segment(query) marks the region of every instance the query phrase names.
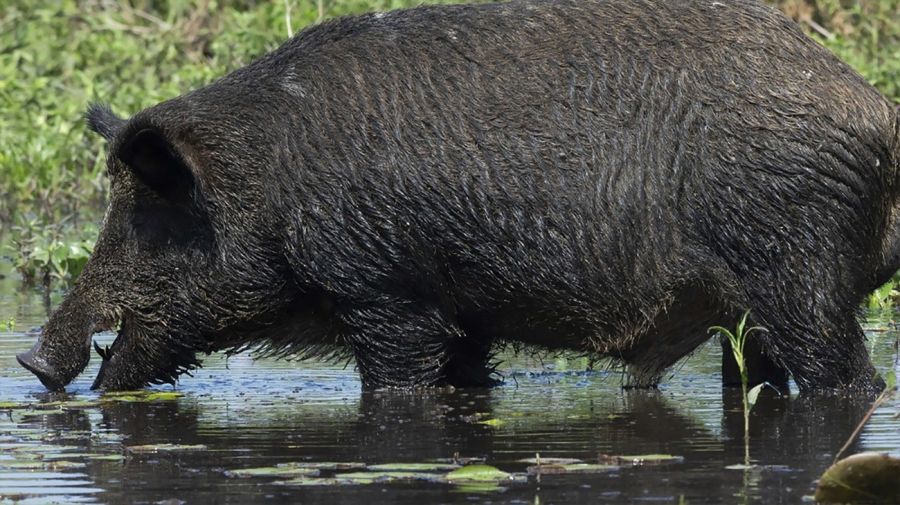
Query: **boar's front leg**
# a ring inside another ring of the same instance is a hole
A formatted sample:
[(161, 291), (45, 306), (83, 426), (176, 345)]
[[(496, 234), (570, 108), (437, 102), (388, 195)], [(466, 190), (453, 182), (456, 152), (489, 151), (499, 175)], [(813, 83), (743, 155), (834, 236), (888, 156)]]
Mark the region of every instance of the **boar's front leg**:
[[(765, 351), (756, 335), (747, 340), (743, 352), (748, 375), (748, 382), (751, 387), (766, 382), (783, 392), (788, 393), (788, 372), (774, 361)], [(722, 378), (723, 386), (730, 387), (741, 387), (741, 382), (740, 372), (733, 356), (733, 352), (730, 342), (723, 337), (721, 341), (722, 353)]]
[(354, 353), (362, 383), (365, 388), (407, 388), (448, 384), (458, 386), (487, 385), (479, 383), (489, 381), (489, 344), (473, 342), (459, 327), (454, 320), (437, 307), (401, 300), (392, 300), (378, 305), (357, 306), (344, 312), (341, 317), (347, 329), (343, 338)]
[[(884, 382), (878, 375), (871, 362), (865, 346), (865, 337), (859, 323), (855, 320), (853, 307), (840, 308), (836, 306), (822, 307), (817, 310), (804, 310), (799, 307), (781, 307), (772, 297), (757, 298), (751, 316), (755, 322), (770, 331), (755, 335), (762, 340), (761, 345), (768, 350), (775, 362), (789, 371), (803, 393), (818, 390), (836, 389), (874, 394), (884, 387)], [(783, 303), (790, 299), (809, 300), (798, 292), (784, 298)]]

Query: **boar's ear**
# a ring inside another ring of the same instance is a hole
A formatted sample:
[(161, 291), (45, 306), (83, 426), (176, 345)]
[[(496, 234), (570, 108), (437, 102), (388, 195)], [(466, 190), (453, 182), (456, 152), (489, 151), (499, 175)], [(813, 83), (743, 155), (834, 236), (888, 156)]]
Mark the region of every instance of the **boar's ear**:
[(108, 141), (112, 140), (124, 125), (126, 121), (116, 116), (109, 107), (105, 104), (92, 103), (88, 108), (84, 116), (90, 129), (100, 135)]
[(193, 174), (185, 158), (161, 132), (153, 128), (146, 128), (137, 131), (122, 142), (117, 152), (117, 156), (134, 174), (145, 185), (170, 201), (183, 202), (191, 196), (195, 183)]

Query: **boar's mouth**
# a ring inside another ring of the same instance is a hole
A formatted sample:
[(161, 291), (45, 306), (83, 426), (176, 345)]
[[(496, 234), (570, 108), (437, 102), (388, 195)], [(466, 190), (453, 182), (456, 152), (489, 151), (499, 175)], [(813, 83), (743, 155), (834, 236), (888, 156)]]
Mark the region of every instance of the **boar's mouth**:
[(149, 384), (174, 384), (180, 375), (200, 366), (192, 340), (172, 338), (182, 332), (174, 332), (171, 325), (146, 324), (132, 314), (127, 314), (121, 320), (116, 338), (110, 346), (102, 347), (94, 341), (94, 349), (102, 360), (100, 369), (90, 389), (107, 391), (139, 389)]
[[(124, 361), (118, 357), (130, 339), (129, 335), (135, 331), (132, 325), (123, 318), (118, 321), (118, 329), (113, 344), (102, 347), (94, 340), (93, 347), (102, 360), (100, 369), (91, 387), (92, 390), (103, 389), (107, 389), (106, 384), (113, 375), (110, 371), (110, 363), (113, 363), (113, 357), (116, 356), (115, 364)], [(143, 384), (137, 384), (134, 388), (140, 387)], [(105, 329), (108, 330), (113, 328), (111, 327)]]

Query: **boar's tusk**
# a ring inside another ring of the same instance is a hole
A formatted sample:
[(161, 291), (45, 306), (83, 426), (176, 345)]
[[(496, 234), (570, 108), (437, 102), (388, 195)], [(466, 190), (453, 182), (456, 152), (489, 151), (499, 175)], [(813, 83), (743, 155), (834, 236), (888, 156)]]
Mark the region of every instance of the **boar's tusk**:
[(94, 343), (94, 347), (96, 351), (104, 361), (108, 360), (110, 356), (110, 351), (108, 346), (104, 349), (100, 347), (100, 345), (96, 343), (96, 340)]

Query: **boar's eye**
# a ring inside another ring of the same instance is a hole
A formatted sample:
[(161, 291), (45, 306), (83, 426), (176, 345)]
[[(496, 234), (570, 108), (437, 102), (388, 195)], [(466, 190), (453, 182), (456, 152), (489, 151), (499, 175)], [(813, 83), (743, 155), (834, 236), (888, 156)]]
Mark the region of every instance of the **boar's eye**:
[(131, 169), (135, 176), (145, 185), (166, 199), (174, 202), (183, 201), (189, 198), (194, 186), (194, 177), (183, 157), (161, 133), (154, 129), (142, 129), (123, 142), (118, 151), (118, 158)]

